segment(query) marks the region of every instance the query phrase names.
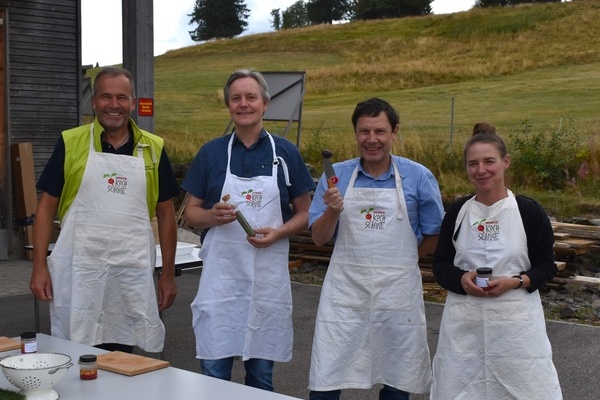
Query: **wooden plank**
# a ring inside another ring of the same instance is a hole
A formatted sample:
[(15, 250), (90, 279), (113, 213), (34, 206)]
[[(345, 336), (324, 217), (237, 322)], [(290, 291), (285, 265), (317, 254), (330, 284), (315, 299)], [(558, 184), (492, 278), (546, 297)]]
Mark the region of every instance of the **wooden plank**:
[(599, 226), (572, 224), (556, 222), (551, 222), (552, 226), (556, 228), (558, 231), (568, 233), (574, 236), (586, 238), (591, 239), (595, 239), (600, 240), (600, 228)]
[[(37, 191), (35, 185), (35, 175), (32, 143), (28, 142), (16, 143), (12, 145), (12, 158), (14, 189), (16, 204), (16, 215), (18, 220), (18, 224), (23, 228), (18, 231), (22, 234), (21, 240), (23, 246), (29, 245), (33, 243), (33, 217), (35, 214), (37, 206)], [(26, 255), (27, 259), (33, 259), (29, 251)]]
[(331, 254), (333, 250), (333, 247), (312, 245), (310, 244), (304, 244), (290, 243), (290, 248), (296, 249), (301, 252), (308, 251), (330, 254)]
[(575, 284), (594, 287), (600, 287), (600, 278), (591, 277), (577, 276), (571, 277), (554, 277), (551, 283), (568, 284)]
[(179, 209), (176, 214), (176, 222), (178, 227), (182, 228), (186, 226), (186, 224), (184, 214), (186, 205), (189, 198), (189, 193), (186, 193), (179, 208)]
[(572, 237), (571, 234), (562, 232), (554, 232), (554, 239), (557, 240), (564, 240)]
[(566, 246), (568, 247), (555, 247), (554, 251), (555, 255), (555, 257), (560, 257), (566, 255), (574, 256), (588, 254), (591, 252), (591, 247), (574, 248), (572, 247)]
[(301, 260), (310, 261), (316, 261), (326, 263), (328, 264), (330, 260), (330, 257), (316, 255), (306, 254), (298, 254), (294, 255), (290, 254), (290, 258), (296, 258)]
[(302, 260), (293, 260), (288, 262), (288, 269), (290, 270), (294, 269), (299, 268), (304, 264), (304, 261)]
[(571, 238), (560, 242), (568, 244), (571, 248), (591, 247), (598, 242), (596, 240), (577, 238)]

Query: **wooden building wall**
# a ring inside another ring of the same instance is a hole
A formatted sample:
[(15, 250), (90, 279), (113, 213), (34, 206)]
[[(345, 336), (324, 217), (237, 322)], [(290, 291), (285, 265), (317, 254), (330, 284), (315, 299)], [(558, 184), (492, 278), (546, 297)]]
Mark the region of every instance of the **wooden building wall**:
[[(61, 131), (78, 125), (80, 121), (79, 103), (81, 90), (81, 0), (0, 0), (0, 8), (5, 11), (5, 25), (6, 39), (2, 55), (6, 61), (5, 72), (6, 85), (4, 96), (6, 100), (6, 138), (2, 138), (9, 148), (13, 143), (26, 142), (33, 142), (34, 167), (37, 180), (49, 158)], [(9, 191), (12, 186), (9, 172), (8, 185)], [(12, 206), (6, 213), (14, 213), (14, 204)], [(0, 165), (10, 171), (10, 165)], [(9, 245), (15, 249), (14, 239)], [(10, 214), (3, 216), (10, 218)]]
[(8, 10), (8, 99), (9, 129), (11, 142), (30, 141), (34, 143), (34, 156), (36, 175), (38, 177), (52, 151), (61, 131), (79, 125), (79, 103), (81, 74), (80, 39), (80, 9), (78, 0), (11, 0)]

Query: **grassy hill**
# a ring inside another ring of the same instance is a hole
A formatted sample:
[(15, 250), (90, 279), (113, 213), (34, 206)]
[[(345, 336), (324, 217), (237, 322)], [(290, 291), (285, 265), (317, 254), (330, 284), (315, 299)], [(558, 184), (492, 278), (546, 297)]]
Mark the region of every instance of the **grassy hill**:
[[(600, 2), (591, 0), (476, 10), (448, 15), (355, 22), (336, 25), (323, 25), (210, 42), (169, 52), (155, 59), (155, 131), (165, 138), (171, 157), (176, 161), (189, 161), (204, 142), (222, 134), (229, 121), (228, 112), (222, 101), (221, 91), (228, 75), (240, 67), (253, 67), (261, 71), (306, 71), (306, 93), (303, 105), (301, 151), (308, 162), (319, 166), (321, 149), (328, 146), (334, 153), (334, 158), (341, 159), (355, 155), (350, 115), (358, 101), (375, 96), (388, 100), (399, 110), (401, 118), (401, 140), (394, 152), (416, 159), (432, 169), (450, 196), (468, 188), (460, 160), (462, 146), (474, 123), (483, 120), (493, 123), (504, 137), (532, 132), (568, 132), (577, 136), (590, 161), (590, 172), (598, 174), (600, 126), (600, 47), (597, 43), (600, 32)], [(266, 127), (275, 134), (283, 131), (286, 123), (266, 122)], [(295, 127), (288, 136), (295, 142)], [(600, 206), (592, 201), (591, 208), (597, 211)], [(451, 108), (454, 124), (450, 135)]]
[(318, 129), (329, 135), (350, 133), (349, 116), (357, 101), (372, 96), (381, 96), (391, 101), (400, 111), (403, 122), (401, 129), (405, 135), (422, 133), (434, 135), (448, 133), (451, 99), (455, 97), (455, 122), (458, 130), (470, 127), (475, 120), (485, 119), (497, 124), (501, 132), (519, 125), (525, 119), (534, 124), (556, 122), (562, 117), (574, 119), (598, 130), (600, 49), (596, 42), (600, 34), (600, 3), (592, 1), (577, 1), (566, 3), (541, 4), (504, 8), (480, 9), (456, 14), (358, 22), (327, 26), (323, 25), (210, 42), (172, 51), (155, 59), (156, 131), (193, 132), (199, 143), (222, 132), (228, 121), (228, 114), (218, 95), (229, 73), (240, 67), (252, 67), (264, 71), (305, 71), (307, 88), (303, 116), (303, 138)]

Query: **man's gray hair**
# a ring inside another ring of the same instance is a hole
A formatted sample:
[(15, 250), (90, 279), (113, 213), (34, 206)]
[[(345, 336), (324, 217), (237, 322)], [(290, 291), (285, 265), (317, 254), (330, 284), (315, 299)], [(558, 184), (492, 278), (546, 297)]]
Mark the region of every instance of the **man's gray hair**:
[(134, 81), (133, 76), (128, 70), (118, 67), (114, 66), (107, 66), (101, 68), (97, 74), (94, 80), (93, 94), (94, 98), (97, 94), (96, 90), (97, 84), (101, 77), (106, 76), (113, 77), (120, 76), (124, 76), (128, 79), (130, 84), (132, 97), (135, 98), (135, 85)]
[(224, 87), (224, 101), (226, 106), (229, 106), (230, 94), (230, 87), (233, 82), (238, 79), (248, 77), (255, 79), (259, 85), (261, 92), (262, 97), (265, 103), (269, 103), (270, 97), (266, 81), (261, 73), (253, 69), (244, 68), (236, 71), (231, 74), (228, 79)]

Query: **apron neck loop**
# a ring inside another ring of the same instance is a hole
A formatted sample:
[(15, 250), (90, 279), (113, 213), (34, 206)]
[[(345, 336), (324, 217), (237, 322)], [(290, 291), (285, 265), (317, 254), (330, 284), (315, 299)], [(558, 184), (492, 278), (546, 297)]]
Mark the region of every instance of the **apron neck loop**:
[(136, 148), (137, 152), (137, 157), (139, 158), (143, 158), (143, 152), (145, 148), (149, 148), (151, 152), (153, 165), (154, 164), (158, 163), (157, 162), (156, 154), (154, 148), (148, 144), (137, 144)]
[(90, 126), (90, 139), (89, 152), (93, 152), (95, 151), (94, 144), (94, 122), (92, 122)]
[(281, 162), (287, 188), (291, 186), (291, 183), (289, 177), (289, 173), (287, 165), (285, 161), (282, 157), (278, 156), (277, 157), (273, 162), (273, 164), (276, 168), (280, 161)]
[[(272, 176), (277, 176), (277, 169), (280, 162), (282, 165), (286, 183), (286, 186), (291, 186), (291, 183), (289, 179), (289, 173), (288, 168), (286, 163), (282, 157), (277, 156), (276, 151), (276, 147), (275, 142), (271, 134), (267, 132), (266, 133), (271, 145), (273, 157), (272, 168)], [(231, 175), (231, 171), (230, 167), (232, 148), (235, 135), (235, 130), (232, 134), (227, 147), (227, 153), (228, 157), (227, 164), (227, 173)]]

